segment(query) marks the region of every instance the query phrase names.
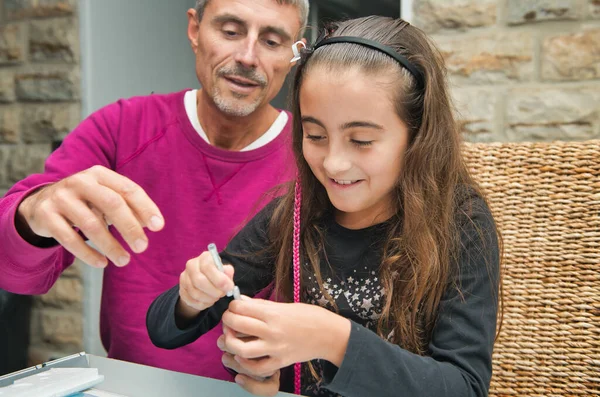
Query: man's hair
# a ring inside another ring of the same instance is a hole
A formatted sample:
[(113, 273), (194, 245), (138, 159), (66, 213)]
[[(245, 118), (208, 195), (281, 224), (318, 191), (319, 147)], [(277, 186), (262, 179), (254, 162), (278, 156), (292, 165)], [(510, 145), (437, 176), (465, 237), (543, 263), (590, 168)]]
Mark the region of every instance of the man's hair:
[[(309, 7), (309, 0), (275, 0), (279, 4), (287, 4), (292, 5), (297, 7), (299, 12), (299, 20), (301, 24), (301, 31), (303, 32), (308, 23)], [(196, 0), (196, 5), (195, 9), (197, 13), (197, 17), (199, 21), (201, 20), (205, 9), (207, 5), (210, 0)]]

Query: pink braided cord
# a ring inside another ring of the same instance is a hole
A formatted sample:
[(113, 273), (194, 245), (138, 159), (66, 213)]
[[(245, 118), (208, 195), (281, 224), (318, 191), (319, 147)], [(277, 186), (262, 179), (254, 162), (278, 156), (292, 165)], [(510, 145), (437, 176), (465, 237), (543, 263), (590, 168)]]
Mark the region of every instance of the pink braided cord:
[[(293, 243), (293, 267), (294, 289), (294, 303), (300, 303), (300, 220), (301, 198), (301, 185), (298, 177), (295, 184), (294, 220)], [(295, 382), (295, 394), (300, 395), (301, 393), (301, 363), (295, 363), (294, 368)]]

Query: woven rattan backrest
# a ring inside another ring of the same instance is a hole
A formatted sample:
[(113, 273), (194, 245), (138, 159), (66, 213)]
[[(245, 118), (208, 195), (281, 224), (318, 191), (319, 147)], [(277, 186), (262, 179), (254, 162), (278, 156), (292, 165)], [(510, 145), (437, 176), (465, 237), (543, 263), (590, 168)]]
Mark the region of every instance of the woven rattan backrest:
[(600, 396), (600, 140), (583, 142), (482, 144), (465, 144), (465, 153), (469, 167), (486, 194), (504, 239), (504, 318), (502, 331), (495, 347), (493, 376), (490, 396)]

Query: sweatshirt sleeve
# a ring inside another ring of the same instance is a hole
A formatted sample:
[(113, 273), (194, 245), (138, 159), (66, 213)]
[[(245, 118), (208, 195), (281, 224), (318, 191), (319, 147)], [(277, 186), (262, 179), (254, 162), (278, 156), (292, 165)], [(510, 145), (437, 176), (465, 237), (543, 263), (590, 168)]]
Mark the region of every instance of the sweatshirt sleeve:
[(492, 353), (495, 336), (498, 305), (499, 252), (493, 219), (486, 206), (482, 209), (476, 212), (464, 226), (461, 235), (461, 247), (459, 257), (459, 272), (457, 281), (461, 294), (453, 287), (449, 287), (440, 304), (438, 317), (428, 348), (428, 356), (419, 356), (380, 338), (377, 334), (353, 321), (346, 353), (339, 369), (330, 363), (325, 362), (325, 372), (322, 386), (345, 397), (364, 396), (398, 396), (480, 397), (487, 396), (492, 373)]
[(15, 226), (15, 217), (18, 207), (24, 198), (33, 192), (46, 185), (54, 183), (97, 164), (114, 170), (116, 154), (116, 137), (118, 133), (121, 110), (118, 102), (96, 112), (86, 119), (66, 137), (61, 146), (46, 159), (44, 173), (31, 175), (13, 186), (0, 201), (0, 284), (0, 288), (17, 294), (43, 294), (49, 290), (65, 268), (73, 263), (74, 257), (50, 238), (45, 248), (32, 245), (20, 236)]
[[(220, 253), (223, 263), (230, 264), (234, 266), (234, 282), (240, 289), (241, 295), (254, 296), (269, 285), (273, 279), (274, 263), (275, 258), (269, 249), (268, 227), (270, 219), (278, 199), (275, 199), (259, 212), (230, 242), (224, 251)], [(175, 309), (179, 299), (179, 285), (176, 285), (162, 294), (154, 300), (147, 313), (146, 324), (151, 341), (158, 347), (168, 349), (174, 349), (193, 342), (219, 324), (222, 316), (233, 298), (224, 296), (211, 307), (203, 311), (184, 329), (180, 329), (176, 324)]]

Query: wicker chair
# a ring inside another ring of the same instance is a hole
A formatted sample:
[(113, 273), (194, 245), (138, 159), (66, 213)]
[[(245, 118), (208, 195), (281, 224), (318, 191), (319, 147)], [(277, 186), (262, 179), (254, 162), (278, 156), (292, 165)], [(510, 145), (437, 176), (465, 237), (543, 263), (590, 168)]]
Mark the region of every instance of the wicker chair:
[(490, 396), (600, 396), (600, 140), (581, 142), (486, 144), (466, 144), (465, 153), (470, 168), (486, 193), (504, 239), (504, 318), (502, 331), (495, 347), (493, 376)]

